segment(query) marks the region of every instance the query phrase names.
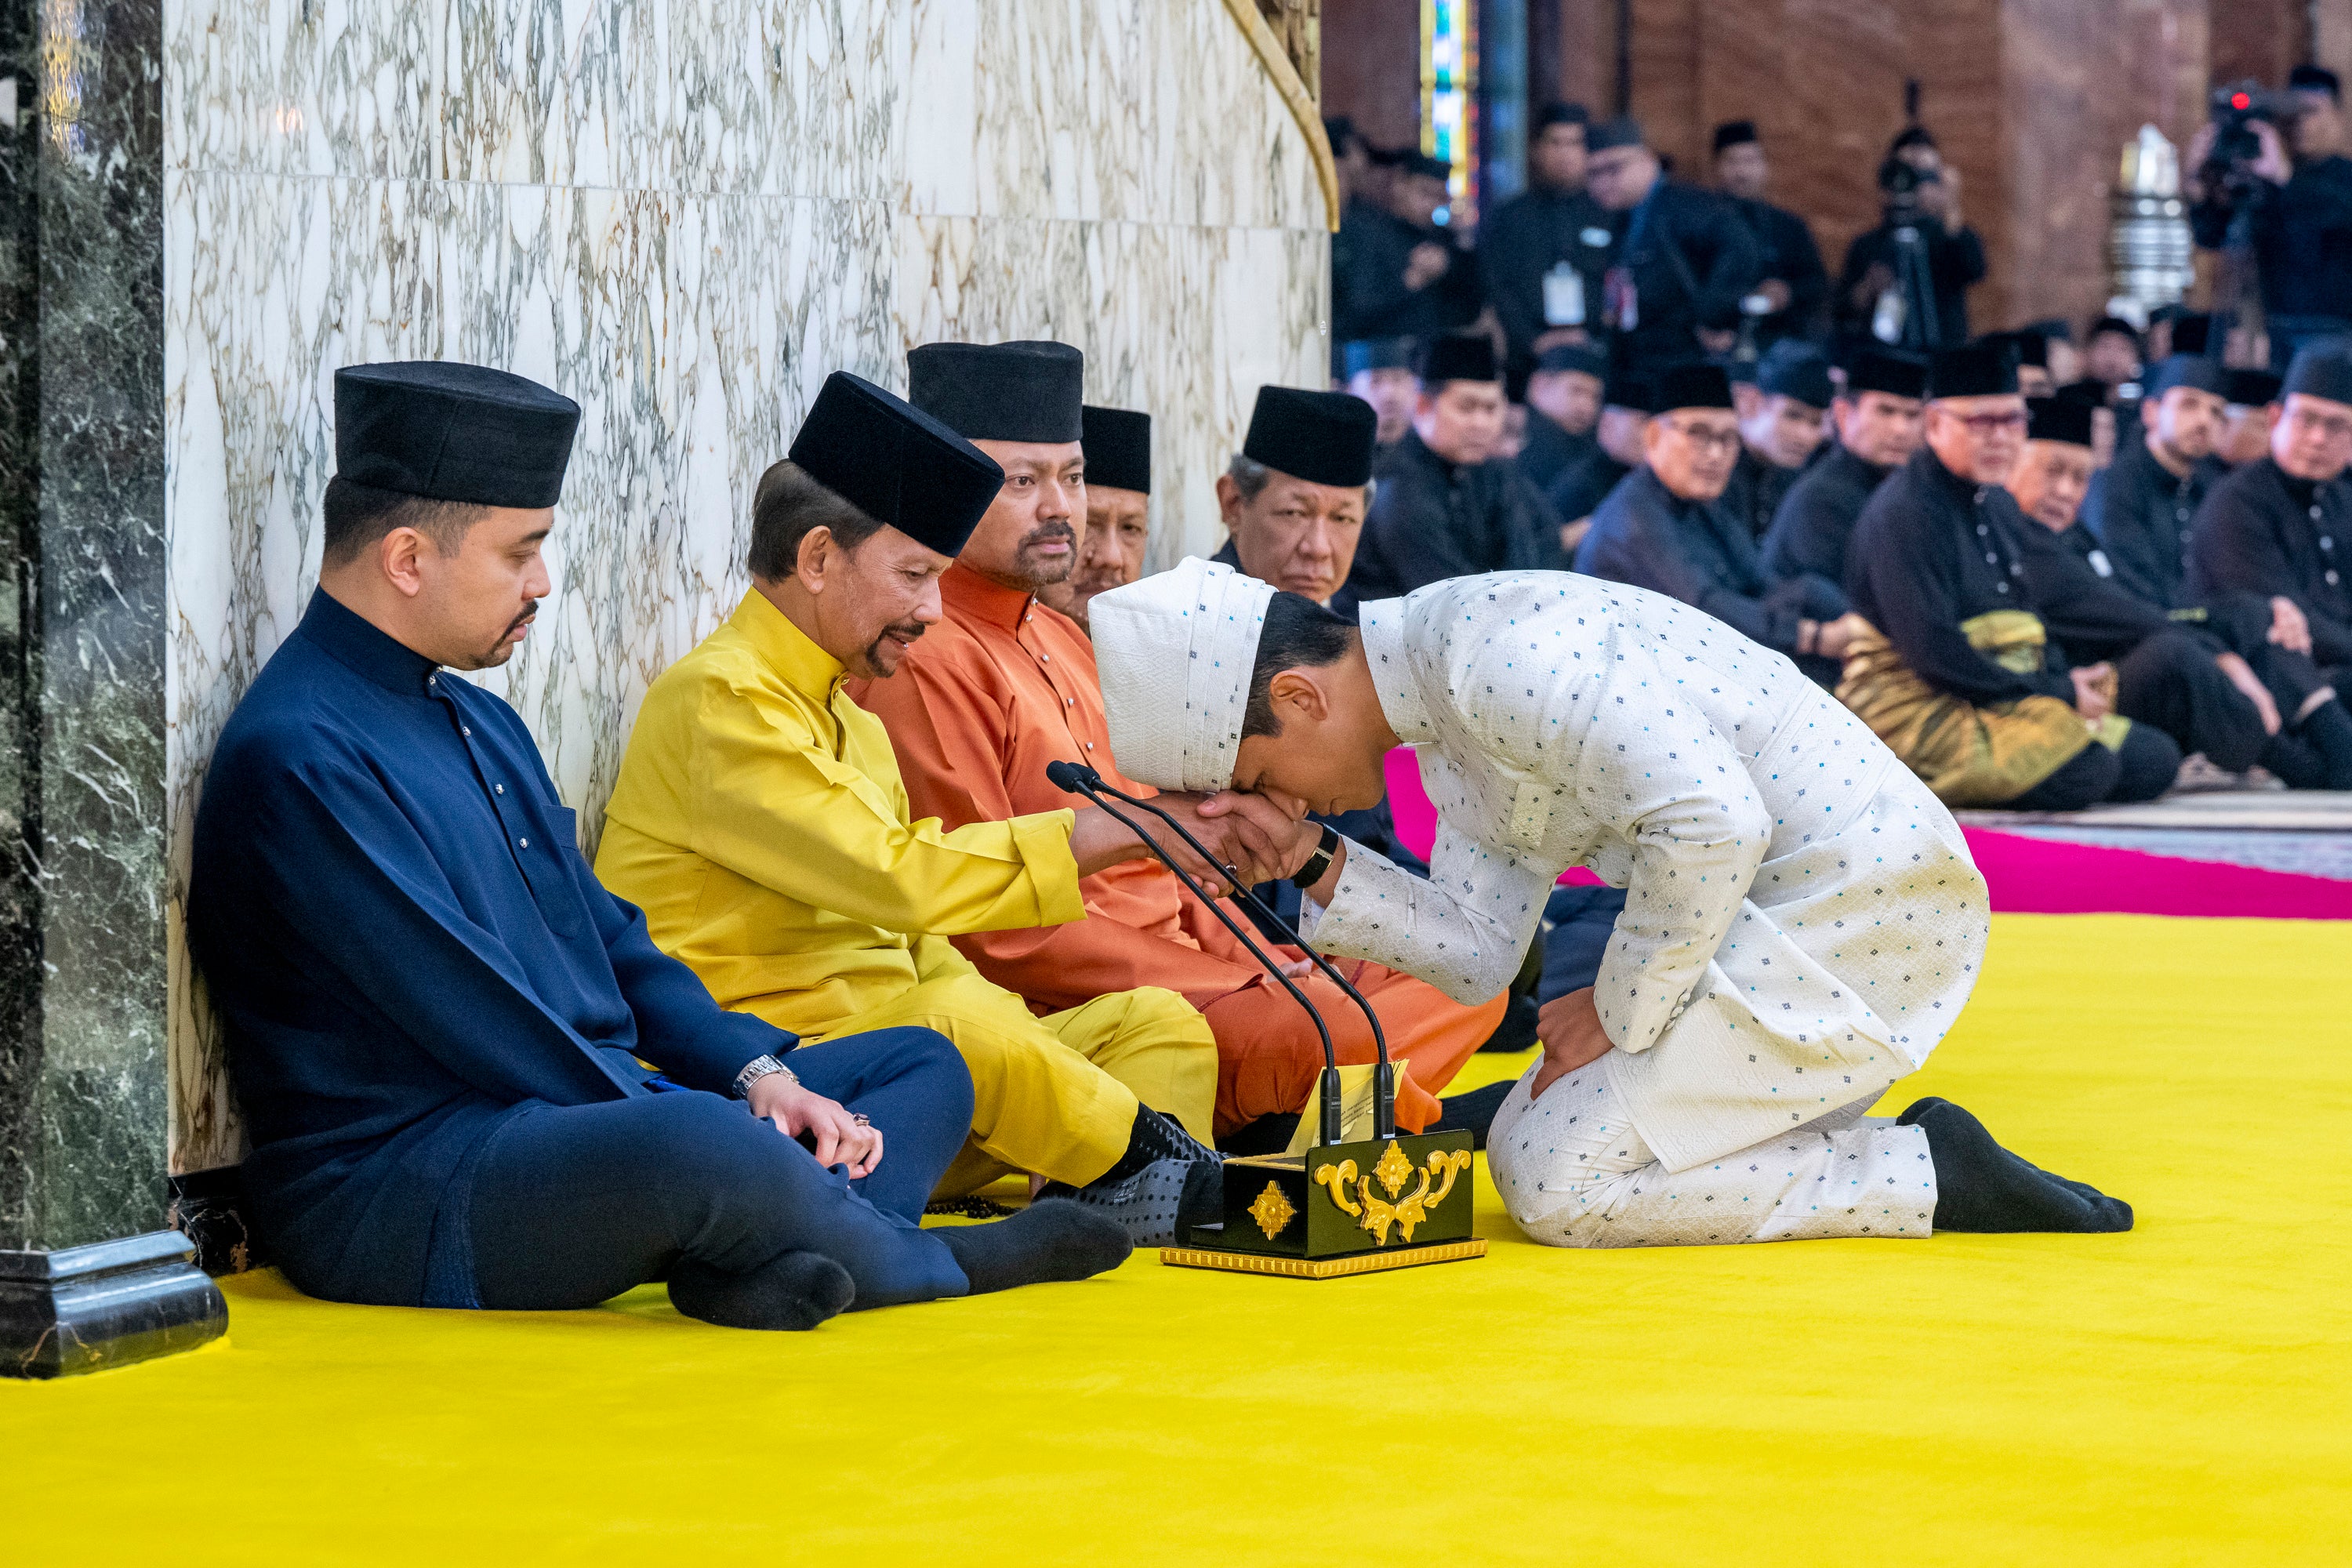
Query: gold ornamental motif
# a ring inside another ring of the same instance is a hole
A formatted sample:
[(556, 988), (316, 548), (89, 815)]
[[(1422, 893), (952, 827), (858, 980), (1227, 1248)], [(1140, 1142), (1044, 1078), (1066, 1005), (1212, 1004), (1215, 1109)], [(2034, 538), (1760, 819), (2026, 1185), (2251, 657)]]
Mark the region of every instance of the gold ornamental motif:
[(1252, 1204), (1247, 1211), (1269, 1241), (1279, 1236), (1296, 1215), (1297, 1211), (1275, 1182), (1269, 1181), (1265, 1188)]
[[(1319, 1167), (1311, 1173), (1314, 1183), (1327, 1189), (1335, 1206), (1358, 1220), (1360, 1228), (1373, 1236), (1377, 1247), (1387, 1247), (1391, 1227), (1397, 1229), (1402, 1242), (1410, 1244), (1415, 1229), (1428, 1219), (1429, 1211), (1445, 1200), (1459, 1175), (1469, 1169), (1473, 1157), (1468, 1151), (1434, 1151), (1420, 1172), (1420, 1184), (1412, 1194), (1399, 1198), (1406, 1178), (1417, 1169), (1392, 1141), (1370, 1175), (1360, 1176), (1353, 1160)], [(1376, 1177), (1395, 1202), (1383, 1200), (1371, 1190)], [(1440, 1183), (1433, 1195), (1431, 1191), (1433, 1180)]]

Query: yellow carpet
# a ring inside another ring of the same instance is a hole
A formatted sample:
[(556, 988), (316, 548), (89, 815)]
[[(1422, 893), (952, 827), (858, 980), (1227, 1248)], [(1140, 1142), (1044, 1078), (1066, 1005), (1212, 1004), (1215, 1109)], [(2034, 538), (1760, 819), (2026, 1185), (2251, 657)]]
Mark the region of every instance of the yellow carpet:
[[(2352, 1026), (2346, 1022), (2352, 924), (2007, 916), (1975, 1005), (1926, 1074), (1897, 1090), (1953, 1097), (2030, 1157), (2133, 1200), (2140, 1227), (2131, 1236), (1981, 1237), (1580, 1254), (1521, 1242), (1481, 1181), (1486, 1260), (1327, 1283), (1189, 1273), (1141, 1258), (1106, 1280), (843, 1318), (808, 1336), (732, 1333), (677, 1319), (656, 1289), (590, 1313), (505, 1316), (344, 1308), (304, 1301), (271, 1274), (229, 1281), (230, 1339), (195, 1355), (53, 1385), (0, 1385), (0, 1465), (11, 1562), (343, 1563), (748, 1562), (794, 1563), (2342, 1563), (2352, 1541)], [(1481, 1058), (1476, 1079), (1517, 1071), (1514, 1059)]]

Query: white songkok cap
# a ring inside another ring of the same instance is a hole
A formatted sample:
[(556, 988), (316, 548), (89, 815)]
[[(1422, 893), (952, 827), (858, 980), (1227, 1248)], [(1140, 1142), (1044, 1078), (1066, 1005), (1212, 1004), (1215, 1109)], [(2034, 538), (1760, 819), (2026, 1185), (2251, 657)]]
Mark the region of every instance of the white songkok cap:
[(1189, 557), (1173, 569), (1099, 595), (1089, 606), (1089, 619), (1114, 759), (1118, 772), (1134, 782), (1165, 789), (1213, 793), (1231, 784), (1265, 611), (1276, 589), (1223, 564)]

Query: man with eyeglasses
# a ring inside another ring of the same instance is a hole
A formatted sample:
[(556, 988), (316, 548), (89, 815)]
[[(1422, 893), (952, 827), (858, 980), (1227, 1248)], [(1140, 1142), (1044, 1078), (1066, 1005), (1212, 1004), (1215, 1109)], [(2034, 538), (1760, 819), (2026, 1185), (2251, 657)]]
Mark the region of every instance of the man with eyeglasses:
[(2341, 481), (2352, 457), (2352, 351), (2331, 342), (2303, 350), (2291, 364), (2283, 386), (2284, 405), (2272, 406), (2268, 454), (2232, 471), (2209, 496), (2191, 524), (2188, 580), (2194, 594), (2253, 593), (2283, 602), (2295, 613), (2273, 630), (2273, 639), (2292, 651), (2307, 653), (2333, 681), (2352, 666), (2352, 488)]
[(2070, 811), (2099, 801), (2151, 799), (2169, 787), (2182, 761), (2179, 747), (2161, 729), (2126, 720), (2119, 707), (2145, 677), (2160, 687), (2179, 651), (2158, 637), (2131, 650), (2123, 671), (2105, 662), (2077, 665), (2038, 601), (2037, 582), (2054, 558), (2091, 574), (2045, 531), (2029, 525), (2005, 487), (2022, 454), (2029, 418), (2011, 356), (2001, 347), (1979, 344), (1939, 352), (1932, 361), (1924, 447), (1877, 489), (1853, 531), (1845, 585), (1853, 610), (1868, 624), (1854, 629), (1838, 696), (1949, 805)]
[(1643, 460), (1602, 501), (1576, 555), (1576, 570), (1586, 574), (1651, 589), (1698, 608), (1754, 641), (1795, 658), (1802, 669), (1826, 686), (1834, 683), (1850, 632), (1843, 595), (1835, 584), (1810, 574), (1773, 584), (1760, 566), (1750, 531), (1717, 505), (1738, 459), (1741, 437), (1727, 373), (1714, 364), (1694, 363), (1669, 368), (1658, 380), (1661, 411), (1644, 429)]

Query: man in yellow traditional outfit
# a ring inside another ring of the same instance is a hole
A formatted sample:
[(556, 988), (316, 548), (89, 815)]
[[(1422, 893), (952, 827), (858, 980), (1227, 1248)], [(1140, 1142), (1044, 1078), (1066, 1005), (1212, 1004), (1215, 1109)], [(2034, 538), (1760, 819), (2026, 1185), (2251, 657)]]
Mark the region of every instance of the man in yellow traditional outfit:
[[(1006, 479), (997, 464), (946, 427), (871, 384), (837, 373), (826, 384), (785, 461), (762, 475), (755, 498), (749, 563), (754, 584), (729, 621), (653, 684), (630, 740), (595, 866), (609, 889), (643, 907), (656, 942), (690, 966), (724, 1006), (751, 1013), (814, 1042), (896, 1024), (933, 1027), (955, 1042), (975, 1080), (972, 1137), (939, 1191), (966, 1193), (1009, 1170), (1033, 1173), (1105, 1206), (1140, 1245), (1171, 1238), (1184, 1184), (1213, 1188), (1210, 1132), (1218, 1058), (1209, 1026), (1180, 995), (1158, 988), (1124, 991), (1041, 1020), (1017, 996), (983, 980), (947, 937), (1081, 919), (1080, 879), (1147, 851), (1126, 828), (1097, 810), (1048, 812), (942, 831), (936, 818), (914, 822), (884, 726), (843, 693), (845, 679), (887, 678), (941, 610), (938, 580)], [(1275, 857), (1216, 820), (1201, 822), (1234, 866), (1262, 875)], [(1069, 423), (1078, 417), (1076, 371), (1070, 374)]]

